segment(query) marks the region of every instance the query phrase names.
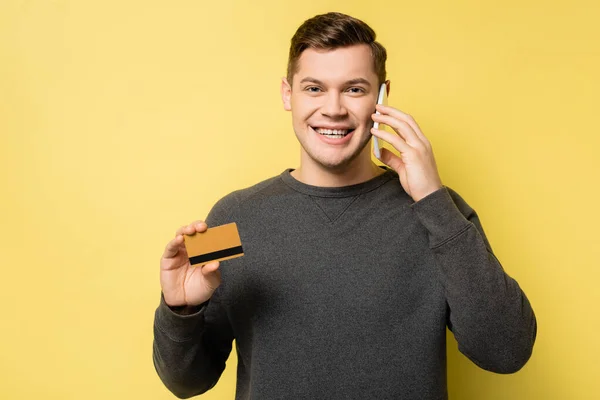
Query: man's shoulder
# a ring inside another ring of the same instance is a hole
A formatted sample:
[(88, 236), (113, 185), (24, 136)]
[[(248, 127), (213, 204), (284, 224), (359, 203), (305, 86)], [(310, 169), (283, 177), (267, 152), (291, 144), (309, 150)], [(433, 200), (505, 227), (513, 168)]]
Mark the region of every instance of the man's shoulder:
[(238, 206), (249, 201), (258, 200), (263, 200), (268, 197), (272, 196), (283, 191), (287, 188), (282, 178), (282, 174), (278, 174), (247, 187), (242, 188), (229, 193), (220, 199), (218, 203), (224, 203)]
[(239, 204), (258, 199), (263, 199), (279, 193), (287, 187), (282, 178), (282, 174), (278, 174), (247, 187), (236, 190), (226, 196), (234, 197)]
[(206, 220), (219, 224), (234, 221), (239, 217), (249, 203), (252, 209), (252, 203), (257, 202), (261, 202), (268, 198), (284, 191), (286, 186), (281, 178), (280, 174), (259, 182), (251, 186), (236, 190), (220, 198), (214, 205)]

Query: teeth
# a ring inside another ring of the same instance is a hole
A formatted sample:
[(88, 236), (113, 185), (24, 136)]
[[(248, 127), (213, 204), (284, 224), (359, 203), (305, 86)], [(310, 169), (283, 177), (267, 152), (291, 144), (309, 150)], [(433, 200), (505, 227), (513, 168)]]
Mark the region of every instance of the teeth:
[(341, 138), (347, 135), (349, 130), (345, 129), (341, 130), (335, 129), (329, 129), (319, 128), (315, 130), (319, 133), (319, 134), (334, 138)]
[(329, 134), (344, 135), (348, 133), (348, 131), (346, 128), (345, 130), (329, 129), (318, 128), (317, 131), (318, 133), (323, 134)]

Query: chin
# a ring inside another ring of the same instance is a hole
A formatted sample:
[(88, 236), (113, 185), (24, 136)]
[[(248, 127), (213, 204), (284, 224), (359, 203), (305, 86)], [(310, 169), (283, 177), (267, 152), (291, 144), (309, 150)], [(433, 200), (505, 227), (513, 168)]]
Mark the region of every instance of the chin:
[[(324, 155), (318, 158), (312, 157), (316, 161), (323, 166), (329, 169), (336, 170), (345, 169), (352, 166), (353, 163), (359, 158), (360, 158), (366, 146), (370, 144), (369, 138), (366, 142), (353, 151), (349, 153), (343, 154), (336, 154), (328, 157)], [(370, 156), (370, 150), (369, 153), (369, 158)]]
[(332, 171), (342, 171), (350, 168), (353, 162), (358, 156), (361, 152), (357, 152), (351, 155), (342, 158), (332, 157), (315, 157), (311, 156), (311, 159), (325, 169)]
[(340, 171), (346, 169), (349, 165), (351, 163), (342, 161), (343, 162), (337, 162), (317, 161), (320, 166), (327, 170), (334, 171)]

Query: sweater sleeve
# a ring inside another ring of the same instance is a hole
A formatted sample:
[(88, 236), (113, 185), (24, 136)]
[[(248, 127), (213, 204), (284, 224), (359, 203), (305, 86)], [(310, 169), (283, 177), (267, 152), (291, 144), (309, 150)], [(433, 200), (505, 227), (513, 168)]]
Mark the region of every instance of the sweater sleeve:
[(494, 255), (475, 211), (452, 189), (444, 187), (412, 205), (413, 210), (428, 232), (430, 247), (438, 265), (450, 312), (448, 324), (458, 343), (460, 351), (481, 368), (498, 373), (513, 373), (522, 368), (531, 356), (537, 332), (536, 318), (528, 299), (515, 280), (506, 274), (498, 259)]
[[(184, 315), (175, 312), (166, 304), (162, 293), (159, 305), (155, 312), (154, 325), (153, 360), (155, 368), (164, 385), (178, 398), (188, 398), (205, 392), (215, 386), (223, 371), (232, 348), (233, 334), (226, 312), (221, 304), (220, 295), (223, 282), (207, 303), (203, 304), (195, 313)], [(233, 212), (235, 205), (232, 194), (222, 199), (213, 207), (206, 220), (207, 226), (212, 227), (233, 221)]]

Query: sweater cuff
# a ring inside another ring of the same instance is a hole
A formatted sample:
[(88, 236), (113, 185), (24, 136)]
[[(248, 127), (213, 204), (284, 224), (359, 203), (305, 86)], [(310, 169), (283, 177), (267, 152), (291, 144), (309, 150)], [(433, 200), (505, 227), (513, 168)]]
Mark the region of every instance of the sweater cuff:
[(208, 301), (199, 306), (198, 311), (194, 313), (185, 315), (177, 313), (170, 308), (165, 301), (164, 296), (161, 291), (161, 296), (160, 303), (155, 313), (156, 327), (173, 340), (178, 341), (185, 341), (191, 339), (197, 331), (204, 329), (204, 314)]
[(452, 199), (448, 190), (445, 186), (438, 190), (410, 205), (423, 225), (429, 233), (430, 248), (436, 247), (470, 227), (470, 223), (460, 211)]

